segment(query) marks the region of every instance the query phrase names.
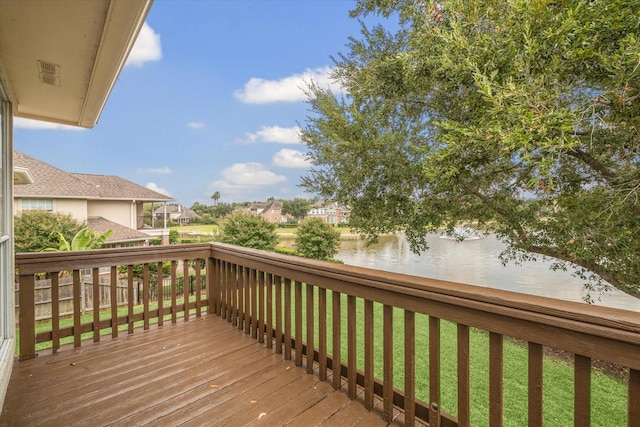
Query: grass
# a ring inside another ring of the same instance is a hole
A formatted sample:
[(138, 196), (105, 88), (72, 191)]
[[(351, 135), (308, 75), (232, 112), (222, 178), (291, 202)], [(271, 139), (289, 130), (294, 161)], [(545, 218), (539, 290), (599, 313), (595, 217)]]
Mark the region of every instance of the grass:
[[(36, 335), (41, 332), (47, 332), (52, 331), (52, 322), (50, 321), (40, 321), (35, 324)], [(66, 316), (60, 318), (59, 325), (60, 329), (74, 326), (73, 316)], [(93, 312), (88, 310), (86, 314), (81, 315), (81, 324), (93, 323)], [(48, 350), (52, 348), (52, 341), (48, 341), (36, 344), (36, 351)], [(60, 346), (74, 343), (74, 336), (66, 337), (60, 339)], [(16, 341), (15, 355), (19, 356), (19, 348), (20, 336), (19, 329), (16, 327)], [(117, 312), (119, 317), (128, 315), (128, 306), (123, 306), (118, 308)], [(109, 309), (100, 311), (100, 319), (111, 319), (111, 313)], [(132, 313), (136, 314), (144, 312), (144, 305), (135, 305)], [(93, 339), (93, 332), (81, 333), (81, 340)], [(105, 328), (100, 331), (100, 336), (112, 334), (112, 328)], [(157, 310), (158, 306), (157, 301), (149, 304), (149, 311)], [(123, 324), (118, 326), (119, 332), (128, 330), (128, 324)], [(144, 321), (136, 321), (133, 328), (139, 328), (143, 326)], [(163, 321), (171, 321), (171, 314), (168, 314), (163, 317)], [(158, 318), (156, 317), (149, 320), (150, 324), (157, 324)], [(177, 297), (176, 304), (181, 305), (185, 299)], [(176, 317), (180, 318), (184, 317), (184, 312), (178, 312)], [(170, 301), (166, 300), (164, 305), (165, 309), (170, 304)], [(192, 308), (189, 313), (195, 315), (196, 309)], [(195, 296), (191, 296), (189, 302), (195, 302)]]
[[(528, 390), (528, 352), (526, 346), (504, 337), (504, 425), (516, 427), (527, 424)], [(544, 425), (573, 425), (573, 365), (545, 355), (544, 362), (543, 394), (544, 404)], [(627, 394), (625, 382), (594, 369), (591, 382), (591, 411), (592, 425), (611, 426), (626, 425), (627, 405)], [(470, 389), (471, 423), (476, 426), (487, 426), (489, 417), (488, 407), (489, 371), (489, 337), (487, 332), (472, 328), (470, 332)], [(441, 409), (452, 415), (457, 415), (457, 324), (441, 320), (440, 343)], [(429, 403), (429, 319), (427, 315), (416, 314), (416, 394), (419, 399)], [(394, 308), (394, 386), (404, 390), (404, 344), (403, 309)], [(374, 303), (374, 365), (375, 377), (381, 379), (383, 375), (382, 305)], [(356, 306), (357, 316), (357, 369), (364, 369), (364, 344), (363, 333), (364, 304), (362, 299), (357, 299)], [(347, 298), (342, 294), (341, 309), (341, 346), (342, 362), (346, 365), (347, 345)], [(305, 320), (306, 292), (303, 285), (302, 295), (303, 299), (303, 341), (307, 342)], [(331, 321), (328, 320), (327, 331), (328, 352), (331, 353), (332, 333)], [(331, 291), (327, 291), (327, 319), (332, 319)], [(318, 327), (316, 319), (314, 341), (318, 347)], [(314, 312), (317, 320), (317, 291)], [(292, 320), (292, 334), (295, 334), (295, 322)]]

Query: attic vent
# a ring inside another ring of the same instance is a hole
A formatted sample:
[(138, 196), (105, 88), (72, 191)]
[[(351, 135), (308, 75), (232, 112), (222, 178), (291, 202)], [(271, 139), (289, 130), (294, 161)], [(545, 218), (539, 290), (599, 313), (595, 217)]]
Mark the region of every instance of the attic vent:
[(39, 60), (38, 59), (39, 76), (42, 83), (56, 86), (60, 86), (60, 66), (55, 64)]

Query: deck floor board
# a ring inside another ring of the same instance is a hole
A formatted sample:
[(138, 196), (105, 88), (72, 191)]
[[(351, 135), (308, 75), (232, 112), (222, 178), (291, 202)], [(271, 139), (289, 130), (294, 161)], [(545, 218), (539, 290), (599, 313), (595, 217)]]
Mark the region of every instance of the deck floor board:
[(368, 418), (375, 425), (385, 425), (379, 411), (366, 411), (359, 401), (350, 401), (343, 390), (334, 391), (329, 381), (322, 381), (271, 350), (217, 316), (204, 316), (187, 321), (156, 327), (129, 335), (125, 332), (115, 339), (103, 336), (99, 343), (84, 342), (81, 348), (64, 347), (54, 354), (43, 351), (39, 358), (15, 363), (0, 419), (0, 426), (128, 426), (151, 425), (155, 426), (250, 425), (322, 425), (352, 424)]

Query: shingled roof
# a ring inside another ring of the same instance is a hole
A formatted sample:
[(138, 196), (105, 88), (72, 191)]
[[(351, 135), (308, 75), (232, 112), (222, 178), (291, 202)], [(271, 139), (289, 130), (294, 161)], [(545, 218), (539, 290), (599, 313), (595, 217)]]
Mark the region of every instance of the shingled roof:
[(18, 151), (14, 151), (14, 166), (27, 168), (33, 177), (34, 183), (16, 186), (14, 190), (14, 196), (20, 197), (79, 198), (83, 199), (134, 200), (146, 202), (158, 202), (174, 200), (172, 198), (119, 177), (115, 176), (89, 174), (69, 173)]
[(107, 238), (106, 243), (117, 243), (135, 241), (148, 240), (152, 237), (145, 233), (129, 228), (108, 220), (102, 217), (97, 216), (87, 218), (87, 225), (89, 229), (99, 235), (111, 230), (112, 234)]

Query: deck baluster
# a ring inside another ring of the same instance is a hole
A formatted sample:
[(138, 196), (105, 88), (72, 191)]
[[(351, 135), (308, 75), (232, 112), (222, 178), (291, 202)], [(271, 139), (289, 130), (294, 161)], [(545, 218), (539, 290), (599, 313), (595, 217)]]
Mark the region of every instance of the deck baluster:
[(128, 303), (128, 307), (127, 311), (128, 313), (127, 317), (128, 327), (128, 333), (131, 334), (134, 332), (134, 319), (133, 321), (134, 312), (133, 281), (134, 283), (133, 269), (133, 265), (127, 265), (127, 281), (128, 297), (127, 295)]
[(157, 262), (157, 277), (156, 281), (157, 285), (157, 296), (158, 318), (158, 326), (163, 326), (164, 318), (164, 287), (163, 266), (163, 262)]
[(365, 408), (369, 410), (373, 409), (374, 399), (374, 348), (373, 350), (374, 331), (373, 301), (365, 300), (364, 303), (364, 394), (364, 402)]
[(503, 424), (503, 364), (503, 335), (494, 332), (490, 332), (489, 337), (489, 377), (490, 375), (489, 387), (490, 427), (501, 427)]
[(333, 331), (332, 340), (332, 376), (334, 389), (339, 390), (341, 387), (341, 314), (341, 297), (340, 293), (336, 291), (332, 291), (332, 333)]
[(536, 343), (528, 342), (528, 392), (529, 396), (528, 401), (528, 423), (529, 427), (538, 426), (542, 426), (543, 390), (543, 346)]
[(190, 283), (189, 264), (189, 260), (185, 259), (182, 263), (183, 263), (183, 293), (184, 321), (188, 321), (190, 316)]
[(177, 262), (172, 260), (171, 263), (171, 274), (170, 278), (171, 286), (171, 320), (174, 325), (177, 321), (177, 276), (176, 272), (177, 268)]
[(252, 337), (257, 340), (258, 334), (258, 322), (257, 291), (257, 271), (253, 268), (249, 270), (249, 278), (251, 298), (251, 306), (250, 313)]
[(274, 276), (275, 286), (275, 315), (276, 319), (275, 323), (276, 341), (276, 346), (275, 351), (278, 355), (282, 353), (283, 341), (283, 333), (282, 292), (282, 278), (279, 276)]
[(347, 377), (348, 381), (348, 395), (350, 399), (355, 399), (357, 391), (357, 373), (356, 358), (357, 354), (356, 325), (356, 298), (351, 295), (347, 295), (347, 337), (348, 341), (347, 352), (348, 350), (347, 359), (348, 373)]
[(292, 336), (291, 328), (292, 324), (291, 319), (292, 315), (291, 292), (291, 280), (285, 277), (284, 282), (284, 345), (285, 349), (284, 352), (284, 356), (285, 360), (291, 360), (291, 352), (292, 348), (291, 344)]
[(440, 426), (440, 389), (441, 385), (440, 380), (440, 319), (434, 316), (429, 316), (429, 403), (430, 401), (429, 420), (430, 426)]
[(574, 355), (574, 424), (576, 427), (581, 426), (588, 426), (592, 423), (590, 421), (591, 393), (591, 358), (579, 355)]
[(302, 293), (301, 289), (302, 285), (300, 281), (295, 281), (294, 284), (295, 323), (295, 366), (302, 366), (303, 354), (303, 347), (302, 314)]
[(628, 420), (627, 422), (629, 427), (640, 425), (640, 370), (633, 369), (629, 369), (628, 394)]
[(110, 302), (111, 320), (112, 338), (118, 338), (118, 325), (118, 300), (117, 283), (118, 285), (117, 276), (117, 267), (113, 265), (110, 269)]
[(59, 272), (52, 272), (51, 275), (51, 282), (52, 286), (51, 290), (52, 312), (52, 348), (53, 352), (57, 352), (60, 346), (60, 317), (59, 312), (60, 308), (59, 293)]
[(266, 348), (273, 348), (273, 337), (274, 333), (273, 328), (273, 276), (271, 273), (267, 273), (266, 278), (267, 301), (266, 310), (266, 320), (267, 324), (266, 329)]
[(404, 412), (406, 426), (415, 426), (415, 395), (416, 391), (415, 384), (416, 369), (415, 362), (416, 357), (415, 340), (415, 312), (409, 310), (405, 310), (404, 315), (404, 354), (405, 358), (404, 363)]
[(384, 419), (390, 423), (393, 419), (393, 397), (394, 393), (393, 386), (393, 307), (385, 304), (383, 310), (383, 409)]
[(307, 325), (306, 338), (306, 367), (307, 373), (311, 374), (313, 373), (314, 359), (314, 350), (315, 346), (314, 339), (314, 287), (307, 283), (306, 285), (306, 321)]
[(265, 323), (265, 306), (264, 308), (265, 300), (265, 273), (259, 270), (257, 273), (258, 285), (257, 283), (258, 289), (258, 343), (264, 343)]
[(143, 308), (144, 326), (144, 330), (148, 330), (150, 325), (150, 315), (149, 311), (150, 299), (150, 291), (149, 268), (149, 264), (145, 263), (143, 266)]
[(457, 348), (458, 396), (458, 423), (459, 427), (470, 427), (470, 362), (469, 353), (470, 349), (469, 328), (467, 325), (457, 324)]
[(84, 292), (80, 289), (85, 285), (82, 283), (80, 271), (76, 269), (77, 270), (73, 270), (73, 296), (74, 300), (73, 305), (73, 313), (74, 347), (81, 347), (81, 313), (83, 305), (82, 299), (84, 296)]
[(324, 382), (327, 378), (327, 309), (326, 300), (326, 288), (318, 288), (318, 311), (319, 323), (318, 328), (319, 338), (319, 379)]
[(248, 335), (251, 333), (250, 306), (250, 297), (249, 268), (247, 267), (242, 267), (242, 288), (244, 309), (243, 312), (243, 317), (244, 333)]
[(200, 259), (194, 259), (195, 277), (195, 285), (196, 307), (196, 317), (202, 317), (202, 283), (201, 270), (200, 266), (201, 264)]

